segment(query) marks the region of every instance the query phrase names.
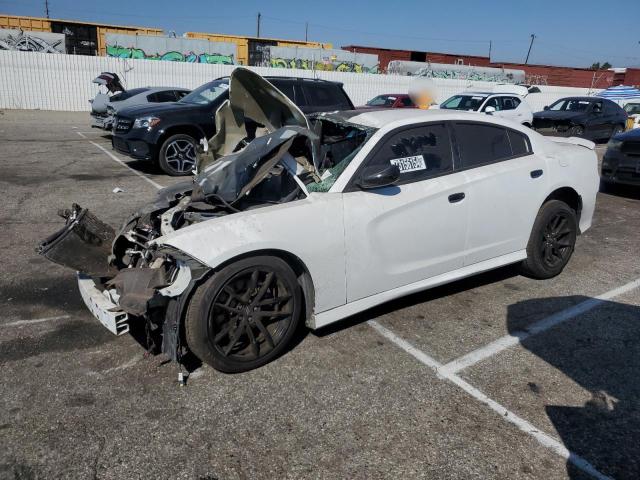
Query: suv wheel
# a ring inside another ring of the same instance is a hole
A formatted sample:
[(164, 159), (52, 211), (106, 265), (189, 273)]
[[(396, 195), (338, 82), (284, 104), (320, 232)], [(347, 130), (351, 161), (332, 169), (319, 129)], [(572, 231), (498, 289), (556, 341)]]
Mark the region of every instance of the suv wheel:
[(280, 355), (288, 346), (299, 324), (302, 310), (302, 291), (295, 274), (288, 264), (279, 258), (270, 256), (258, 256), (243, 259), (224, 267), (198, 288), (190, 301), (185, 318), (185, 335), (189, 349), (203, 361), (220, 371), (230, 373), (244, 372), (264, 365)]
[(541, 208), (535, 220), (527, 247), (527, 258), (522, 262), (521, 269), (523, 274), (536, 279), (546, 279), (559, 275), (568, 262), (574, 250), (577, 233), (577, 220), (575, 211), (562, 201), (556, 200), (547, 201)]
[(177, 134), (167, 138), (160, 149), (158, 161), (161, 169), (166, 173), (172, 176), (181, 176), (190, 175), (196, 164), (196, 140), (191, 136), (184, 134)]

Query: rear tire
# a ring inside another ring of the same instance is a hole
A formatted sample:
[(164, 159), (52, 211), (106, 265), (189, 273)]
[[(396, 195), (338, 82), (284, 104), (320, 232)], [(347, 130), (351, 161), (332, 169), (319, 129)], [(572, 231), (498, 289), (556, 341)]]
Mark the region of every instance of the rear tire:
[(300, 322), (303, 298), (301, 288), (295, 274), (288, 264), (278, 257), (266, 256), (257, 256), (240, 260), (223, 268), (197, 288), (189, 304), (185, 318), (185, 334), (188, 347), (197, 357), (217, 370), (227, 373), (238, 373), (257, 368), (271, 361), (284, 352), (290, 343)]
[(158, 159), (158, 163), (161, 169), (170, 176), (182, 176), (191, 175), (196, 165), (196, 151), (197, 141), (192, 137), (185, 134), (179, 134), (168, 137), (164, 142), (159, 152)]
[(572, 136), (580, 137), (584, 136), (584, 127), (580, 126), (581, 125), (577, 125), (572, 127), (569, 129), (569, 135)]
[(527, 258), (521, 263), (521, 273), (526, 276), (537, 279), (547, 279), (558, 275), (565, 267), (574, 251), (578, 228), (576, 212), (565, 203), (558, 200), (552, 200), (547, 202), (541, 207), (535, 220), (527, 247)]

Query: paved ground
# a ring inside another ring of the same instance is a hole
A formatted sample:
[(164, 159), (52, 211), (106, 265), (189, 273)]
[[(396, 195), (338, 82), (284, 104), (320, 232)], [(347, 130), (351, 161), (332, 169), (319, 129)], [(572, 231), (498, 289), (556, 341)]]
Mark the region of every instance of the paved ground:
[(318, 333), (306, 335), (291, 352), (267, 366), (243, 375), (224, 375), (204, 366), (194, 372), (186, 388), (177, 386), (177, 368), (156, 358), (143, 358), (144, 349), (129, 336), (115, 338), (90, 317), (78, 296), (73, 273), (37, 257), (33, 246), (61, 224), (55, 211), (77, 201), (114, 226), (153, 195), (155, 187), (138, 174), (164, 186), (175, 181), (140, 163), (124, 161), (135, 170), (127, 169), (98, 147), (110, 148), (108, 139), (89, 129), (87, 114), (0, 112), (0, 183), (3, 199), (0, 214), (0, 256), (3, 274), (0, 278), (0, 478), (137, 478), (208, 479), (279, 478), (589, 478), (589, 469), (595, 477), (640, 478), (640, 239), (640, 195), (627, 191), (599, 195), (594, 227), (578, 240), (577, 251), (565, 272), (554, 280), (539, 282), (520, 277), (510, 267), (390, 303)]

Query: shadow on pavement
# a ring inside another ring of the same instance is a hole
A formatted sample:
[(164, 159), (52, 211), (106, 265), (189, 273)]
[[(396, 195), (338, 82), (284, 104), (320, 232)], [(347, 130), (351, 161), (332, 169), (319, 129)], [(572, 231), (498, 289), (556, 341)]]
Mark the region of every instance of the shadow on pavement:
[[(603, 474), (619, 479), (639, 479), (640, 473), (640, 307), (614, 302), (605, 302), (593, 310), (566, 322), (560, 326), (522, 341), (523, 347), (558, 369), (572, 380), (591, 393), (591, 399), (581, 406), (565, 405), (546, 405), (545, 410), (567, 449), (585, 459)], [(520, 319), (524, 313), (540, 308), (557, 298), (530, 299), (508, 307), (508, 330), (513, 334), (520, 329)], [(567, 470), (570, 479), (585, 478), (585, 474), (568, 461)], [(591, 299), (587, 297), (574, 296), (569, 303), (575, 304)]]

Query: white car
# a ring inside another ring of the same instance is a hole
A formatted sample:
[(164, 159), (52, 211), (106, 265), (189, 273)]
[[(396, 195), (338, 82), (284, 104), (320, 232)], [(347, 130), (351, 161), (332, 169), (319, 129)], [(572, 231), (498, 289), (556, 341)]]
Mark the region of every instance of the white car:
[(627, 126), (628, 129), (640, 128), (640, 102), (634, 101), (625, 104), (623, 108), (627, 114), (628, 114), (629, 118)]
[[(224, 372), (240, 372), (263, 365), (283, 352), (301, 322), (315, 330), (389, 300), (509, 264), (519, 263), (524, 273), (539, 280), (560, 274), (573, 253), (576, 236), (591, 226), (599, 180), (594, 143), (578, 138), (546, 138), (529, 129), (493, 116), (446, 110), (399, 110), (316, 114), (308, 118), (276, 88), (254, 73), (238, 67), (230, 78), (230, 98), (216, 113), (217, 134), (209, 142), (194, 180), (161, 191), (155, 202), (129, 218), (116, 236), (86, 210), (76, 206), (68, 213), (65, 228), (42, 243), (41, 254), (84, 273), (79, 276), (80, 291), (89, 309), (112, 333), (123, 334), (136, 321), (161, 337), (163, 351), (177, 360), (187, 347), (205, 362)], [(243, 123), (246, 117), (265, 127), (256, 134), (254, 122)]]
[(522, 95), (511, 93), (470, 92), (465, 92), (451, 97), (440, 105), (439, 109), (460, 110), (480, 112), (503, 118), (531, 127), (533, 123), (533, 111)]

